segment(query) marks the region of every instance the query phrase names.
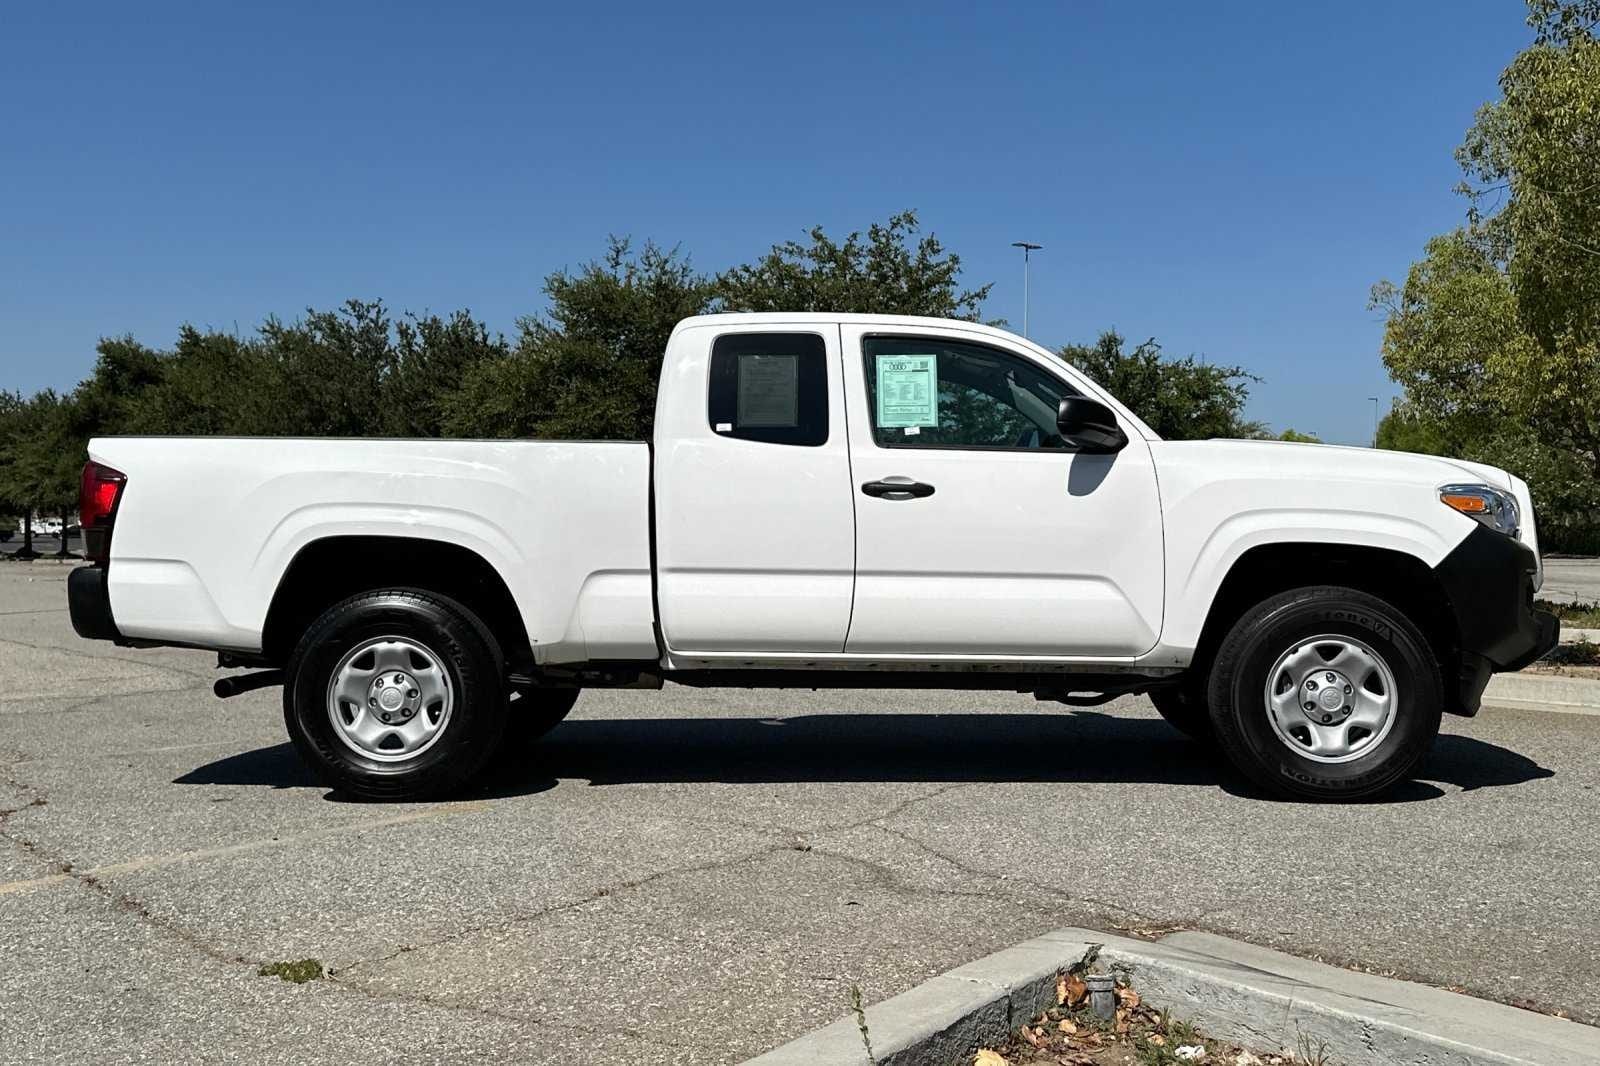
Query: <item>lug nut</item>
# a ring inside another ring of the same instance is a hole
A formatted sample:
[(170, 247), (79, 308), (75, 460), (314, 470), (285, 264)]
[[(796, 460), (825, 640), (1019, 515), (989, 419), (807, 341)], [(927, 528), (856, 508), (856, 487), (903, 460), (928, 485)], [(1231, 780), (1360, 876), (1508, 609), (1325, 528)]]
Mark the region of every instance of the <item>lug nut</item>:
[(1309, 712), (1310, 711), (1314, 711), (1316, 706), (1313, 702), (1309, 702), (1309, 701), (1304, 704), (1304, 709)]
[(388, 723), (391, 721), (391, 715), (385, 712), (380, 715), (380, 717), (383, 722)]
[(1330, 671), (1325, 674), (1326, 681), (1331, 684), (1336, 682), (1337, 678), (1334, 673)]
[(376, 707), (378, 700), (374, 697), (369, 697), (369, 706)]
[(413, 699), (417, 698), (419, 694), (418, 690), (414, 689), (410, 689), (408, 692), (408, 697)]
[(1344, 692), (1347, 696), (1352, 693), (1352, 686), (1346, 684), (1344, 687)]
[(1305, 682), (1305, 686), (1308, 691), (1315, 691), (1317, 687), (1317, 682), (1313, 679), (1309, 679)]

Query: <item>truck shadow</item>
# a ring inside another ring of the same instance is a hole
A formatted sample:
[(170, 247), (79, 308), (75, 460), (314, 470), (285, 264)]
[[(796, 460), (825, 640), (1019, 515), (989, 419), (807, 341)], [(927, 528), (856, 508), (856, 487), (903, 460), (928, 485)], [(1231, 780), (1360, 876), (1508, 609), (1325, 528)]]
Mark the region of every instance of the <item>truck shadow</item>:
[[(760, 717), (569, 720), (524, 752), (510, 752), (470, 798), (528, 795), (553, 787), (556, 778), (586, 780), (593, 786), (660, 783), (925, 782), (987, 782), (1134, 783), (1219, 787), (1233, 794), (1261, 798), (1264, 794), (1234, 771), (1218, 752), (1183, 738), (1161, 721), (1080, 711), (1058, 714), (837, 714)], [(1418, 801), (1447, 795), (1440, 783), (1464, 790), (1513, 785), (1553, 776), (1553, 772), (1521, 754), (1472, 737), (1450, 734), (1441, 736), (1415, 777), (1378, 802)], [(177, 778), (175, 784), (319, 787), (287, 743), (216, 760)]]

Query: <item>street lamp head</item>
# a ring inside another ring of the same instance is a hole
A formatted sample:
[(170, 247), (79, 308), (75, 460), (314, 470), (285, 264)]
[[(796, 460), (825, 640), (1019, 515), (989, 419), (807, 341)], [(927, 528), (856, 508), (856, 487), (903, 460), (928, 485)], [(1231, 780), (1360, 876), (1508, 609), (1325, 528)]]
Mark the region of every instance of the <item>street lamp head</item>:
[(1011, 246), (1021, 248), (1027, 251), (1038, 250), (1042, 248), (1042, 245), (1023, 241), (1012, 242)]

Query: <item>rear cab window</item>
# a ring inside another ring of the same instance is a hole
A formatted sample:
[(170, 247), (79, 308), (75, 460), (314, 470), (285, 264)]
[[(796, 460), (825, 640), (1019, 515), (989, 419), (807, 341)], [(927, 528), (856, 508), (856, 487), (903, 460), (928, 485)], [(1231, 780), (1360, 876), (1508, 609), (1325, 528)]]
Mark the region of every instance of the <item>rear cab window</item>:
[(712, 346), (708, 391), (708, 420), (717, 436), (785, 445), (820, 446), (828, 441), (829, 427), (826, 351), (824, 339), (816, 333), (741, 332), (717, 336)]

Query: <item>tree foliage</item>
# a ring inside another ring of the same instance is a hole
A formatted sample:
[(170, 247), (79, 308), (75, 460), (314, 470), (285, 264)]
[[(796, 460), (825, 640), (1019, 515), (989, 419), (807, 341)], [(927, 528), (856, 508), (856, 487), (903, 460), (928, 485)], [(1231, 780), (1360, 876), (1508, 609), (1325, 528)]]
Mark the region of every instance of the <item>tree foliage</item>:
[(1262, 437), (1266, 427), (1242, 417), (1250, 382), (1260, 380), (1239, 367), (1207, 364), (1190, 355), (1181, 359), (1164, 359), (1160, 345), (1151, 338), (1130, 351), (1124, 351), (1124, 338), (1112, 330), (1102, 334), (1094, 345), (1069, 345), (1059, 350), (1062, 358), (1077, 367), (1128, 406), (1163, 438), (1175, 440)]
[(714, 294), (713, 281), (698, 273), (680, 252), (648, 243), (635, 255), (628, 240), (613, 237), (603, 259), (586, 264), (575, 273), (560, 271), (545, 279), (548, 313), (522, 319), (516, 349), (472, 369), (460, 390), (446, 401), (445, 427), (451, 434), (467, 436), (611, 439), (636, 439), (647, 435), (652, 425), (656, 385), (667, 340), (679, 319), (707, 312)]
[(1600, 39), (1600, 0), (1529, 0), (1533, 44), (1515, 57), (1500, 77), (1501, 98), (1483, 107), (1457, 153), (1469, 206), (1463, 226), (1430, 241), (1402, 285), (1375, 285), (1372, 302), (1387, 313), (1382, 355), (1391, 374), (1405, 389), (1405, 402), (1379, 440), (1449, 451), (1505, 466), (1529, 481), (1542, 515), (1560, 530), (1600, 521), (1600, 359)]
[(899, 314), (977, 320), (992, 284), (969, 290), (959, 289), (960, 259), (930, 233), (915, 240), (921, 229), (915, 211), (904, 211), (868, 228), (866, 235), (853, 231), (840, 243), (818, 226), (809, 231), (809, 243), (790, 241), (777, 245), (754, 263), (733, 268), (718, 278), (719, 305), (721, 310)]

